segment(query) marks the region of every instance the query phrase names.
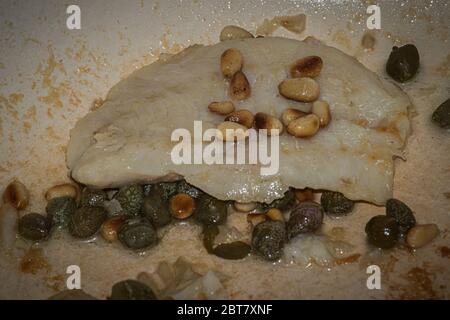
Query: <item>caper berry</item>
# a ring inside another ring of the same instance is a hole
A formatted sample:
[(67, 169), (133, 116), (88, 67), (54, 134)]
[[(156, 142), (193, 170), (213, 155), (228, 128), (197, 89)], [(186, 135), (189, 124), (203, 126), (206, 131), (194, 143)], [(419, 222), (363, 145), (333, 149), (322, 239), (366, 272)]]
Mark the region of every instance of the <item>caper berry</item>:
[(77, 209), (71, 217), (69, 224), (69, 231), (72, 236), (83, 239), (88, 238), (96, 234), (107, 217), (107, 211), (102, 207), (82, 207)]
[(127, 215), (132, 216), (136, 216), (140, 214), (144, 198), (144, 192), (142, 186), (138, 185), (130, 185), (121, 188), (117, 193), (114, 198), (119, 202), (123, 210)]
[(398, 224), (400, 234), (406, 234), (409, 229), (413, 227), (416, 223), (416, 221), (412, 211), (408, 206), (399, 200), (395, 199), (389, 199), (386, 204), (386, 214), (387, 216), (395, 219)]
[(74, 198), (68, 196), (66, 197), (60, 197), (51, 199), (48, 203), (46, 209), (47, 215), (51, 220), (53, 226), (60, 227), (65, 227), (69, 224), (70, 218), (73, 214), (77, 208), (76, 202)]
[(291, 239), (301, 233), (305, 233), (312, 232), (316, 231), (321, 225), (323, 220), (323, 209), (321, 205), (317, 203), (309, 201), (305, 201), (307, 202), (302, 202), (292, 209), (289, 219), (286, 226), (287, 230), (288, 238)]
[(255, 251), (267, 260), (271, 261), (276, 260), (280, 258), (282, 254), (282, 250), (286, 240), (286, 231), (284, 223), (279, 221), (265, 221), (255, 226), (252, 233), (252, 246)]
[(443, 128), (450, 128), (450, 98), (445, 101), (433, 112), (432, 116), (432, 120), (439, 126)]
[(148, 222), (141, 220), (129, 220), (123, 224), (118, 231), (118, 238), (123, 245), (128, 248), (138, 250), (144, 249), (151, 246), (157, 242), (157, 235), (156, 231), (152, 225)]
[(18, 222), (18, 229), (19, 235), (26, 239), (34, 241), (39, 241), (47, 238), (50, 233), (51, 225), (51, 221), (46, 217), (37, 213), (29, 213), (20, 218)]
[(160, 196), (155, 193), (150, 193), (144, 200), (142, 208), (142, 212), (145, 217), (156, 227), (161, 227), (168, 224), (172, 220), (172, 216), (169, 209), (168, 203), (161, 198)]
[(409, 80), (414, 77), (418, 70), (420, 64), (420, 60), (419, 53), (415, 45), (411, 44), (407, 44), (399, 48), (395, 46), (393, 47), (387, 62), (386, 66), (386, 70), (389, 76), (390, 76), (395, 80), (399, 82), (404, 82)]
[(366, 225), (365, 230), (369, 243), (375, 246), (380, 248), (387, 249), (391, 248), (395, 246), (397, 242), (399, 231), (398, 225), (395, 219), (387, 216), (380, 215), (374, 217), (370, 219)]
[(204, 194), (198, 199), (196, 207), (194, 211), (194, 216), (196, 220), (204, 225), (217, 225), (222, 224), (226, 221), (227, 217), (227, 205), (225, 201), (222, 201), (206, 194)]
[(213, 254), (221, 258), (231, 260), (235, 260), (242, 259), (248, 256), (251, 250), (251, 246), (244, 242), (240, 241), (235, 241), (235, 242), (219, 244), (218, 246), (213, 249)]
[(145, 284), (141, 282), (134, 280), (131, 279), (127, 280), (121, 281), (113, 285), (111, 295), (109, 298), (111, 300), (155, 300), (157, 299), (153, 291)]
[(325, 212), (325, 213), (336, 216), (339, 216), (347, 214), (353, 210), (354, 206), (354, 202), (351, 200), (345, 197), (342, 193), (338, 192), (328, 191), (324, 191), (321, 196), (321, 204)]
[(81, 200), (80, 202), (82, 207), (89, 206), (103, 206), (104, 202), (108, 200), (108, 199), (107, 195), (105, 191), (100, 189), (91, 189), (87, 187), (83, 189), (81, 196)]
[(277, 199), (271, 202), (267, 207), (270, 208), (276, 208), (282, 211), (285, 211), (291, 209), (296, 203), (296, 199), (294, 191), (290, 188), (289, 190), (285, 192), (283, 197), (279, 199)]

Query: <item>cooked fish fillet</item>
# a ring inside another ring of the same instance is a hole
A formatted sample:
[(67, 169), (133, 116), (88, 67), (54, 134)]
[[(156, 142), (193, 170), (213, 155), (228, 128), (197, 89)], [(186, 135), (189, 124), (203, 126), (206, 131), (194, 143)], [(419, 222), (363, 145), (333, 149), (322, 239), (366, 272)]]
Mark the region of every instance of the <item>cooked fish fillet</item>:
[[(97, 187), (115, 187), (132, 182), (146, 182), (183, 176), (187, 181), (219, 199), (231, 199), (245, 202), (252, 201), (269, 202), (282, 196), (289, 187), (323, 189), (339, 191), (351, 199), (383, 204), (392, 196), (394, 168), (393, 157), (401, 152), (410, 130), (408, 114), (409, 100), (406, 94), (389, 82), (381, 79), (353, 58), (312, 38), (302, 41), (273, 37), (227, 41), (211, 46), (193, 46), (174, 56), (156, 62), (137, 71), (111, 89), (102, 107), (90, 113), (78, 122), (72, 131), (67, 153), (67, 163), (74, 179), (84, 184)], [(243, 71), (249, 80), (252, 91), (251, 97), (243, 101), (234, 101), (237, 109), (247, 109), (253, 112), (265, 112), (279, 117), (285, 108), (292, 107), (308, 111), (311, 105), (285, 99), (278, 93), (278, 84), (288, 77), (289, 67), (297, 59), (311, 55), (319, 55), (324, 63), (321, 74), (316, 78), (321, 88), (320, 99), (329, 101), (332, 117), (331, 123), (310, 139), (299, 139), (284, 133), (280, 138), (280, 168), (276, 175), (262, 177), (259, 165), (174, 165), (169, 154), (176, 143), (170, 140), (172, 131), (177, 128), (186, 128), (192, 132), (194, 120), (203, 120), (203, 129), (217, 126), (225, 117), (210, 112), (207, 107), (210, 102), (229, 100), (228, 82), (224, 80), (220, 70), (220, 56), (227, 48), (238, 48), (244, 56)]]

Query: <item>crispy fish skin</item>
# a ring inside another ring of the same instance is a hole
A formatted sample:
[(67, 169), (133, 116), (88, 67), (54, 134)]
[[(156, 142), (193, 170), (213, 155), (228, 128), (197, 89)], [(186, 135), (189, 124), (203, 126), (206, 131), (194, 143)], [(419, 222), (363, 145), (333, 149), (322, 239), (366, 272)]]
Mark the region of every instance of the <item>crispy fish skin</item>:
[[(301, 41), (275, 37), (225, 41), (211, 46), (192, 46), (174, 56), (142, 68), (120, 82), (111, 89), (103, 106), (80, 119), (72, 131), (67, 153), (67, 164), (73, 178), (84, 184), (97, 187), (116, 187), (132, 182), (148, 182), (157, 179), (175, 179), (182, 176), (189, 182), (215, 197), (226, 200), (269, 202), (282, 196), (288, 187), (324, 189), (342, 192), (347, 198), (381, 204), (392, 197), (394, 167), (393, 156), (400, 154), (410, 132), (408, 112), (410, 101), (407, 95), (394, 85), (380, 78), (353, 58), (312, 38)], [(239, 48), (244, 58), (244, 71), (250, 83), (252, 94), (247, 100), (235, 101), (236, 109), (247, 109), (254, 113), (263, 112), (279, 117), (284, 109), (292, 107), (308, 112), (311, 105), (288, 100), (278, 93), (278, 84), (289, 76), (289, 66), (300, 58), (312, 55), (321, 56), (324, 68), (316, 79), (320, 86), (320, 99), (330, 103), (332, 119), (328, 126), (309, 139), (299, 139), (284, 133), (280, 138), (280, 170), (274, 176), (261, 176), (259, 165), (174, 165), (169, 154), (176, 143), (170, 141), (172, 131), (177, 128), (187, 128), (193, 134), (193, 120), (203, 120), (203, 130), (213, 127), (223, 121), (223, 116), (210, 112), (207, 107), (213, 101), (229, 101), (228, 86), (220, 71), (220, 55), (228, 48)]]

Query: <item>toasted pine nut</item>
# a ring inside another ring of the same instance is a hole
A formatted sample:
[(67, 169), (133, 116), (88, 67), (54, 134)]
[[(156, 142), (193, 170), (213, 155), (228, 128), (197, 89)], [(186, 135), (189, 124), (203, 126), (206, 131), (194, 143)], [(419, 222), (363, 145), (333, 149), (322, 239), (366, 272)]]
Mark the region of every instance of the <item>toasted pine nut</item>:
[(307, 115), (308, 114), (304, 112), (297, 109), (292, 108), (288, 108), (283, 111), (281, 118), (282, 123), (286, 126), (288, 126), (290, 122), (300, 117)]
[(319, 128), (320, 122), (317, 116), (313, 114), (309, 114), (309, 115), (299, 118), (290, 122), (287, 128), (288, 133), (296, 137), (310, 137), (316, 134)]
[(248, 212), (252, 211), (257, 207), (257, 203), (255, 202), (250, 202), (246, 203), (234, 201), (234, 207), (237, 211), (242, 212)]
[(4, 191), (3, 196), (3, 202), (10, 204), (15, 208), (20, 210), (26, 208), (29, 202), (29, 192), (25, 185), (17, 180), (15, 180), (9, 184)]
[(422, 225), (417, 225), (413, 227), (409, 230), (407, 234), (406, 241), (409, 246), (413, 248), (417, 248), (422, 247), (430, 242), (439, 234), (439, 230), (436, 224), (426, 224)]
[(222, 115), (226, 115), (234, 111), (236, 109), (235, 108), (234, 104), (230, 101), (224, 101), (222, 102), (213, 102), (208, 105), (208, 109), (212, 112), (214, 112)]
[(222, 53), (220, 61), (221, 69), (223, 76), (227, 78), (231, 78), (236, 72), (241, 70), (243, 65), (243, 57), (241, 53), (238, 49), (232, 48), (226, 50)]
[(253, 227), (260, 223), (265, 221), (266, 219), (266, 214), (247, 214), (247, 222), (251, 223)]
[(195, 202), (193, 198), (187, 194), (183, 193), (179, 193), (171, 198), (170, 201), (170, 209), (171, 213), (175, 218), (180, 219), (185, 219), (191, 216), (192, 215), (195, 208)]
[(314, 114), (319, 118), (320, 123), (320, 127), (324, 127), (327, 126), (331, 119), (331, 115), (329, 105), (326, 101), (320, 100), (316, 100), (313, 104), (311, 111)]
[(238, 141), (245, 140), (245, 139), (248, 135), (248, 128), (238, 123), (233, 122), (229, 121), (225, 121), (218, 125), (217, 128), (221, 133), (221, 134), (220, 138), (224, 141)]
[[(283, 125), (279, 119), (268, 114), (260, 112), (258, 112), (255, 116), (255, 127), (258, 129), (267, 129), (267, 134), (268, 136), (275, 135), (280, 135), (283, 131)], [(271, 131), (274, 130), (276, 131)]]
[(117, 240), (117, 232), (120, 227), (126, 220), (126, 216), (118, 216), (107, 219), (102, 225), (100, 231), (102, 237), (107, 241), (112, 242), (116, 240)]
[(284, 221), (284, 217), (282, 213), (279, 209), (275, 208), (270, 208), (267, 212), (266, 214), (268, 218), (274, 221)]
[(313, 189), (307, 188), (303, 189), (295, 189), (294, 192), (296, 199), (300, 202), (310, 201), (314, 201), (314, 194), (312, 190)]
[(242, 71), (237, 71), (232, 77), (230, 84), (230, 88), (229, 93), (232, 98), (239, 100), (244, 100), (250, 97), (251, 93), (251, 90), (250, 85), (245, 75)]
[(318, 56), (308, 56), (303, 58), (296, 61), (290, 68), (290, 73), (292, 78), (308, 77), (313, 78), (319, 75), (323, 66), (323, 60)]
[(306, 77), (301, 78), (287, 79), (281, 82), (278, 87), (280, 94), (286, 98), (297, 101), (302, 102), (310, 102), (315, 101), (318, 97), (320, 93), (320, 88), (318, 83), (314, 79)]
[(244, 29), (240, 27), (231, 25), (228, 25), (223, 28), (220, 34), (220, 41), (230, 40), (239, 39), (254, 38), (254, 37), (251, 33)]
[(78, 197), (78, 188), (72, 184), (68, 183), (64, 184), (62, 184), (54, 186), (47, 190), (47, 191), (45, 195), (46, 200), (49, 201), (54, 198), (63, 197), (71, 197), (75, 199), (79, 198)]
[(248, 128), (252, 128), (254, 121), (254, 116), (250, 111), (245, 109), (241, 109), (230, 114), (225, 118), (225, 121), (235, 122), (240, 124)]

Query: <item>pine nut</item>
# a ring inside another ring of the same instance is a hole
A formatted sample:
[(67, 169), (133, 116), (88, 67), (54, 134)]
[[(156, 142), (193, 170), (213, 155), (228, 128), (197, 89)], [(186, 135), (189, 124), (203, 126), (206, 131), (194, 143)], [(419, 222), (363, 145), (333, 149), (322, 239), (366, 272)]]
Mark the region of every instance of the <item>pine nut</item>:
[(228, 121), (238, 123), (248, 128), (252, 128), (254, 121), (254, 116), (250, 111), (245, 109), (241, 109), (230, 114), (225, 118), (225, 121)]
[(320, 122), (317, 116), (313, 114), (309, 114), (309, 115), (299, 118), (290, 122), (287, 128), (288, 133), (296, 137), (310, 137), (316, 134), (319, 128)]
[(251, 33), (246, 30), (242, 28), (237, 26), (229, 25), (230, 26), (225, 26), (222, 30), (220, 34), (220, 41), (231, 40), (239, 39), (254, 38), (254, 37)]
[(248, 128), (238, 123), (233, 122), (229, 121), (225, 121), (218, 125), (217, 128), (220, 132), (221, 134), (220, 138), (224, 141), (238, 141), (245, 140), (245, 139), (248, 135)]
[(310, 201), (314, 201), (314, 194), (312, 190), (313, 189), (307, 188), (303, 189), (295, 189), (294, 192), (296, 199), (300, 202)]
[(250, 85), (245, 75), (242, 71), (237, 71), (233, 76), (230, 83), (230, 93), (229, 93), (232, 98), (239, 100), (244, 100), (250, 97), (251, 93), (251, 90)]
[[(258, 112), (255, 116), (255, 127), (258, 129), (265, 129), (267, 130), (267, 134), (268, 136), (275, 135), (280, 135), (283, 131), (283, 125), (279, 119), (268, 114), (260, 112)], [(272, 130), (276, 130), (277, 131), (272, 131)]]
[(268, 218), (274, 221), (284, 221), (284, 217), (282, 213), (279, 209), (275, 208), (271, 208), (267, 211), (266, 215)]
[(242, 212), (248, 212), (252, 211), (257, 208), (257, 203), (255, 202), (250, 202), (246, 203), (234, 201), (234, 207), (237, 211)]
[(101, 236), (107, 241), (112, 242), (117, 240), (117, 232), (121, 225), (126, 221), (126, 217), (124, 216), (118, 216), (107, 219), (103, 224), (102, 224), (100, 232)]
[(231, 48), (224, 51), (221, 56), (220, 62), (221, 66), (221, 70), (224, 77), (229, 78), (231, 78), (236, 72), (241, 70), (243, 65), (243, 58), (241, 53), (238, 49), (232, 48)]
[(413, 248), (417, 248), (422, 247), (430, 242), (439, 234), (439, 230), (436, 224), (426, 224), (422, 225), (417, 225), (413, 227), (409, 230), (407, 234), (406, 241), (409, 246)]
[(313, 78), (319, 75), (323, 67), (323, 63), (322, 59), (318, 56), (308, 56), (303, 58), (296, 61), (290, 68), (290, 73), (292, 78), (296, 78), (307, 77)]
[(29, 192), (25, 185), (17, 180), (15, 180), (9, 184), (4, 191), (3, 196), (3, 201), (6, 203), (11, 205), (15, 208), (21, 210), (26, 208), (29, 202)]
[(251, 223), (253, 227), (260, 223), (266, 221), (266, 214), (247, 214), (247, 222)]
[(71, 197), (75, 199), (79, 198), (78, 197), (78, 188), (72, 184), (66, 183), (68, 184), (62, 184), (54, 186), (47, 190), (47, 191), (45, 195), (46, 200), (49, 201), (54, 198), (63, 197)]
[(234, 104), (230, 101), (224, 101), (222, 102), (213, 102), (208, 105), (208, 109), (212, 112), (214, 112), (222, 115), (226, 115), (234, 111), (236, 109), (235, 108)]
[(183, 193), (179, 193), (171, 198), (170, 201), (170, 209), (171, 213), (175, 218), (180, 219), (185, 219), (191, 216), (192, 215), (195, 208), (195, 202), (193, 198), (187, 194)]
[(282, 123), (286, 126), (288, 126), (290, 122), (294, 120), (303, 116), (307, 115), (308, 114), (304, 112), (297, 109), (292, 108), (288, 108), (283, 111), (281, 118)]
[(301, 78), (287, 79), (281, 82), (278, 87), (280, 94), (286, 98), (297, 101), (302, 102), (310, 102), (315, 101), (318, 97), (320, 93), (320, 88), (318, 83), (314, 79), (306, 77)]
[(313, 103), (313, 105), (311, 111), (314, 114), (319, 118), (320, 123), (320, 127), (324, 127), (327, 126), (331, 119), (331, 115), (329, 105), (326, 101), (318, 100)]

